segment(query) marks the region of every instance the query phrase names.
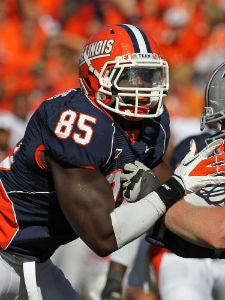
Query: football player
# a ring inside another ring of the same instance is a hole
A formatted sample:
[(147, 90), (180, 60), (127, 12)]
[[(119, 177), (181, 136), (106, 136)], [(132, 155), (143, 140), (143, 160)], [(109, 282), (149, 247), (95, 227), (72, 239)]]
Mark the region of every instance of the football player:
[[(207, 257), (220, 257), (225, 258), (225, 229), (225, 208), (224, 204), (225, 186), (221, 185), (218, 187), (211, 185), (200, 190), (194, 194), (191, 194), (184, 199), (187, 201), (182, 201), (178, 204), (165, 215), (165, 225), (173, 232), (189, 241), (191, 241), (198, 245), (207, 247), (208, 251), (203, 255)], [(215, 69), (206, 86), (205, 99), (205, 107), (202, 114), (201, 121), (201, 129), (204, 129), (206, 126), (216, 122), (219, 130), (219, 133), (212, 138), (208, 140), (208, 142), (220, 138), (224, 139), (225, 135), (225, 62), (224, 62)], [(201, 257), (201, 251), (197, 249), (188, 253), (183, 253), (175, 249), (178, 255), (187, 256), (198, 256), (197, 252)], [(197, 205), (202, 207), (197, 207), (191, 204)], [(188, 218), (183, 216), (189, 216)]]
[[(156, 247), (151, 244), (150, 251), (151, 265), (158, 279), (156, 280), (161, 300), (170, 300), (191, 299), (200, 300), (211, 299), (224, 300), (225, 294), (225, 288), (224, 284), (225, 278), (225, 259), (203, 258), (184, 258), (179, 256), (165, 248)], [(200, 134), (191, 136), (181, 141), (174, 149), (171, 159), (171, 165), (172, 169), (175, 169), (185, 155), (189, 147), (191, 139), (194, 139), (196, 143), (198, 151), (205, 147), (206, 143), (212, 139), (218, 134), (219, 130), (217, 125), (217, 121), (206, 123), (207, 128)], [(217, 103), (218, 98), (215, 99), (215, 92), (209, 97)], [(220, 84), (215, 85), (215, 90), (221, 87), (224, 83), (220, 82)], [(225, 70), (225, 66), (221, 64), (220, 74)], [(208, 98), (208, 93), (205, 94)], [(213, 88), (211, 85), (209, 89)]]
[[(60, 270), (51, 262), (50, 257), (58, 247), (80, 237), (98, 256), (105, 256), (122, 247), (142, 234), (148, 229), (164, 214), (167, 209), (186, 194), (210, 183), (225, 183), (225, 178), (214, 174), (225, 169), (224, 159), (225, 153), (209, 157), (214, 150), (221, 145), (222, 140), (215, 141), (195, 155), (195, 144), (191, 149), (173, 176), (162, 161), (169, 140), (169, 123), (168, 114), (163, 102), (169, 87), (167, 62), (161, 58), (155, 45), (148, 34), (133, 25), (120, 24), (106, 27), (91, 37), (84, 46), (79, 63), (79, 72), (81, 88), (67, 91), (43, 102), (30, 119), (23, 139), (16, 147), (13, 155), (2, 161), (0, 173), (0, 212), (0, 263), (1, 275), (0, 300), (17, 299), (77, 299), (78, 296)], [(135, 160), (141, 161), (161, 175), (166, 183), (136, 203), (120, 205), (123, 199), (120, 186), (120, 178), (124, 165)], [(222, 163), (214, 166), (217, 161)]]
[[(151, 266), (153, 269), (157, 279), (156, 281), (161, 300), (181, 300), (179, 299), (187, 300), (191, 299), (200, 300), (211, 299), (224, 300), (225, 296), (225, 288), (224, 284), (225, 278), (225, 259), (203, 258), (184, 258), (179, 256), (165, 248), (157, 247), (151, 245), (149, 250), (151, 261)], [(197, 149), (200, 150), (205, 146), (206, 141), (214, 137), (217, 130), (208, 127), (207, 130), (198, 135), (191, 136), (181, 141), (174, 149), (172, 156), (171, 165), (173, 170), (183, 158), (189, 147), (190, 141), (192, 139), (196, 140)]]
[[(199, 257), (203, 253), (201, 249), (197, 247), (191, 247), (192, 250), (184, 251), (184, 248), (189, 249), (189, 245), (182, 240), (174, 237), (172, 241), (173, 234), (167, 232), (167, 246), (173, 242), (175, 246), (178, 242), (179, 252), (175, 249), (178, 254), (190, 257), (188, 259), (178, 256), (172, 252), (164, 248), (160, 248), (152, 246), (151, 250), (152, 256), (152, 264), (157, 275), (157, 279), (161, 300), (192, 299), (214, 299), (223, 300), (225, 296), (225, 289), (224, 285), (225, 275), (225, 260), (213, 258), (192, 258), (190, 256), (195, 257), (197, 252)], [(205, 106), (201, 120), (201, 129), (208, 129), (201, 134), (188, 138), (183, 141), (176, 147), (172, 157), (172, 168), (175, 168), (185, 154), (189, 143), (190, 139), (194, 138), (196, 142), (198, 150), (202, 149), (206, 143), (216, 138), (220, 137), (224, 138), (224, 124), (225, 117), (224, 113), (225, 97), (225, 82), (224, 78), (225, 70), (225, 62), (223, 62), (213, 72), (206, 86), (205, 99)], [(219, 186), (216, 190), (213, 186), (205, 188), (196, 193), (198, 197), (202, 198), (206, 201), (201, 205), (210, 205), (214, 197), (214, 204), (220, 206), (224, 205), (225, 192), (224, 185)], [(224, 252), (221, 248), (225, 248), (224, 244), (220, 244), (218, 252), (221, 252), (220, 256), (224, 258)], [(204, 234), (200, 228), (201, 232), (194, 231), (202, 238), (200, 234)], [(208, 253), (209, 257), (213, 257), (214, 252)], [(220, 232), (221, 227), (214, 228)], [(212, 217), (217, 218), (212, 212)], [(217, 132), (215, 132), (214, 126), (217, 128)], [(185, 219), (189, 219), (187, 214)], [(207, 252), (203, 255), (207, 257)], [(204, 220), (207, 224), (208, 219)], [(200, 219), (200, 227), (202, 221)], [(214, 246), (213, 242), (210, 246)], [(216, 222), (215, 226), (219, 225)], [(193, 218), (190, 219), (195, 222)]]

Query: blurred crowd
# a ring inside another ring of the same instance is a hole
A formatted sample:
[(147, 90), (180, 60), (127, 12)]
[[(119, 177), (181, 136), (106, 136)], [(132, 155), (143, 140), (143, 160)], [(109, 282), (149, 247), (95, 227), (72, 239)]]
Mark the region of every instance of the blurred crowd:
[[(104, 25), (109, 25), (115, 23), (129, 23), (139, 26), (148, 31), (157, 42), (162, 55), (170, 64), (170, 91), (166, 101), (171, 117), (172, 140), (176, 144), (184, 135), (197, 130), (199, 126), (195, 121), (199, 119), (203, 104), (204, 85), (211, 71), (221, 62), (225, 59), (225, 0), (88, 0), (47, 0), (0, 0), (0, 135), (4, 128), (15, 132), (18, 140), (23, 133), (24, 127), (34, 109), (45, 99), (59, 92), (79, 86), (77, 68), (80, 51), (86, 39)], [(12, 137), (9, 142), (9, 147), (13, 146), (15, 141)], [(23, 105), (15, 104), (22, 101)], [(18, 128), (22, 128), (20, 134)]]

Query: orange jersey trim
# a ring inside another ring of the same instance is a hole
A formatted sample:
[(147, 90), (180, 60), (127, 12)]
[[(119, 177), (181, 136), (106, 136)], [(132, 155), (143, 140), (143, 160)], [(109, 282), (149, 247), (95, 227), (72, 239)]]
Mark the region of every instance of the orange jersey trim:
[(81, 166), (81, 168), (89, 169), (93, 170), (97, 170), (98, 168), (98, 167), (90, 165), (83, 165), (85, 166)]
[(12, 201), (9, 198), (7, 194), (1, 181), (0, 182), (0, 205), (1, 209), (0, 220), (0, 248), (2, 249), (6, 249), (19, 229), (18, 223), (17, 222), (15, 213)]
[(40, 156), (41, 152), (44, 152), (46, 149), (44, 145), (42, 144), (38, 146), (35, 152), (35, 160), (38, 166), (43, 170), (47, 170), (46, 166), (42, 163)]

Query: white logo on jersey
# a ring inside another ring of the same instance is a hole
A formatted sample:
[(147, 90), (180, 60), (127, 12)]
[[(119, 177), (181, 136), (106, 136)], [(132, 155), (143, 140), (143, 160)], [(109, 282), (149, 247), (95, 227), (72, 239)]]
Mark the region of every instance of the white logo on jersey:
[(145, 147), (145, 153), (148, 153), (150, 149), (150, 147), (146, 146)]

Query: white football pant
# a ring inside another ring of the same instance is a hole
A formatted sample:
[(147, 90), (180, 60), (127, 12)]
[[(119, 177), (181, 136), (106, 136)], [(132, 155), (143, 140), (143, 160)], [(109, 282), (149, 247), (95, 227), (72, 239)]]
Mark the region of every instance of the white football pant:
[(201, 259), (183, 258), (171, 253), (164, 253), (160, 265), (158, 283), (161, 299), (162, 300), (225, 300), (225, 260), (219, 259)]
[(62, 271), (58, 267), (54, 265), (50, 259), (43, 263), (36, 263), (27, 261), (19, 257), (4, 252), (0, 252), (0, 300), (79, 300), (79, 297), (77, 293), (72, 287), (69, 281), (65, 277)]

